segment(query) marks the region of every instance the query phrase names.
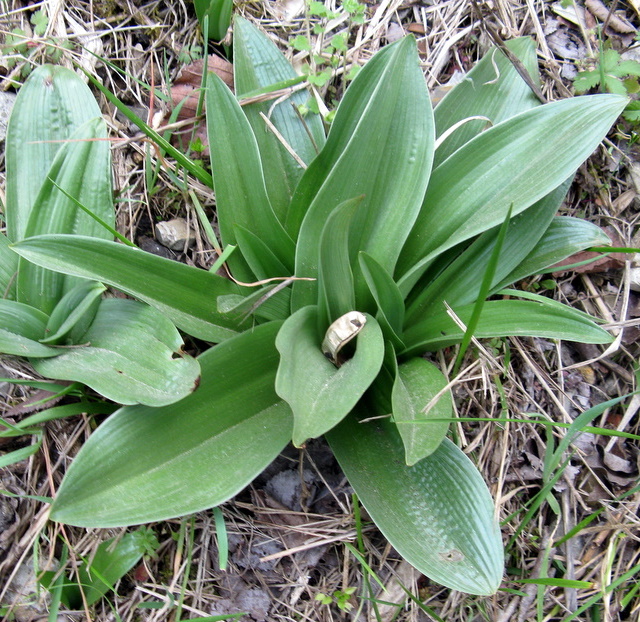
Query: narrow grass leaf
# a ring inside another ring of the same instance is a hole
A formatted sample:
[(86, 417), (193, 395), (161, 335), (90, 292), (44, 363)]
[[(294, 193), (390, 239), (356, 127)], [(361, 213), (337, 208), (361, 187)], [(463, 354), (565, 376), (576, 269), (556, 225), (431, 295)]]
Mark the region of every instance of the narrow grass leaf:
[(506, 218), (499, 230), (485, 268), (482, 272), (482, 277), (477, 298), (473, 304), (473, 310), (470, 316), (462, 339), (460, 345), (453, 370), (453, 376), (457, 375), (464, 356), (473, 336), (478, 323), (487, 297), (493, 282), (511, 217), (512, 211), (512, 205), (508, 211)]
[(134, 124), (146, 136), (164, 152), (168, 154), (175, 159), (177, 163), (190, 173), (194, 177), (204, 184), (209, 187), (213, 187), (213, 180), (210, 174), (205, 171), (202, 166), (193, 161), (178, 149), (172, 146), (170, 142), (153, 129), (134, 113), (132, 109), (121, 101), (93, 75), (86, 73), (88, 79), (122, 115)]
[(160, 408), (136, 406), (122, 408), (106, 420), (83, 446), (68, 471), (51, 508), (51, 519), (73, 525), (103, 527), (128, 525), (162, 520), (195, 512), (218, 505), (236, 494), (271, 462), (291, 438), (292, 422), (290, 408), (274, 393), (274, 381), (279, 356), (274, 344), (280, 323), (268, 323), (228, 340), (199, 357), (203, 380), (199, 389), (178, 403)]

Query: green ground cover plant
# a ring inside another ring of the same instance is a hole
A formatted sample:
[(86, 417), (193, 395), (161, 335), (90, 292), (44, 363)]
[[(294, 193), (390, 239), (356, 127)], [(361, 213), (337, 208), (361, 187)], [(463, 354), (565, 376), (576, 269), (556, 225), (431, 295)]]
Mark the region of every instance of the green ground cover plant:
[[(523, 335), (596, 343), (612, 340), (592, 317), (541, 296), (506, 288), (523, 277), (537, 273), (580, 249), (609, 244), (599, 228), (578, 219), (555, 216), (574, 172), (599, 144), (628, 101), (620, 95), (587, 96), (541, 105), (504, 55), (494, 48), (433, 111), (412, 37), (380, 50), (355, 77), (338, 106), (328, 136), (318, 115), (299, 116), (295, 108), (307, 102), (303, 91), (283, 100), (240, 105), (245, 94), (268, 93), (297, 75), (270, 40), (243, 19), (236, 19), (234, 27), (235, 96), (213, 73), (206, 80), (207, 120), (221, 244), (233, 280), (144, 253), (133, 247), (79, 231), (34, 229), (18, 236), (12, 223), (4, 248), (27, 265), (115, 287), (148, 304), (189, 335), (216, 344), (199, 356), (200, 388), (176, 403), (160, 406), (126, 405), (108, 418), (87, 441), (69, 469), (51, 508), (51, 520), (82, 526), (122, 526), (161, 520), (216, 506), (239, 492), (290, 442), (302, 447), (308, 439), (325, 435), (347, 477), (373, 520), (399, 553), (428, 577), (449, 587), (474, 594), (490, 594), (499, 588), (503, 571), (502, 543), (490, 493), (473, 463), (447, 435), (454, 412), (448, 377), (423, 354), (481, 338)], [(508, 44), (537, 81), (535, 50), (530, 39), (518, 39)], [(54, 79), (31, 79), (35, 89), (57, 89)], [(91, 197), (76, 194), (73, 199), (95, 212)]]

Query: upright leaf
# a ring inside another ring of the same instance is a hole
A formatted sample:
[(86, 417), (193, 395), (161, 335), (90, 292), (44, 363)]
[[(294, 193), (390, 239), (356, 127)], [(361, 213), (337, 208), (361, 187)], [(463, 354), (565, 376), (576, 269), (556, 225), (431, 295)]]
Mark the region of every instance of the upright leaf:
[(334, 426), (348, 414), (377, 376), (384, 356), (384, 341), (379, 327), (371, 315), (358, 337), (354, 356), (338, 368), (326, 358), (321, 349), (321, 339), (318, 334), (317, 309), (311, 306), (297, 311), (285, 322), (275, 342), (281, 356), (276, 379), (276, 391), (292, 408), (294, 419), (293, 441), (296, 446), (301, 446), (307, 439), (318, 437)]
[(498, 589), (503, 575), (503, 553), (499, 527), (494, 517), (493, 503), (482, 477), (466, 455), (446, 438), (434, 452), (413, 466), (406, 466), (402, 441), (393, 423), (383, 419), (361, 424), (355, 416), (350, 416), (326, 436), (345, 474), (377, 526), (398, 552), (411, 564), (431, 579), (448, 587), (473, 594), (490, 595)]
[[(294, 245), (274, 213), (266, 191), (260, 156), (254, 133), (236, 99), (219, 77), (211, 72), (207, 84), (206, 104), (207, 108), (207, 125), (216, 197), (217, 211), (223, 244), (236, 244), (235, 226), (240, 226), (259, 233), (266, 244), (284, 265), (293, 271)], [(228, 260), (236, 277), (244, 281), (253, 281), (253, 276), (245, 263), (239, 255), (235, 254)]]
[(45, 336), (48, 316), (39, 310), (24, 304), (11, 300), (0, 299), (0, 353), (21, 356), (48, 357), (57, 356), (61, 351), (42, 344), (40, 340)]
[(92, 93), (75, 73), (61, 66), (43, 65), (34, 70), (19, 92), (8, 124), (6, 144), (6, 208), (7, 236), (13, 243), (23, 238), (31, 210), (62, 141), (67, 141), (77, 127), (89, 120), (101, 116), (101, 112)]
[(203, 510), (224, 502), (242, 489), (274, 459), (291, 438), (291, 414), (287, 405), (278, 398), (273, 389), (278, 356), (274, 343), (280, 323), (268, 323), (229, 340), (199, 356), (202, 375), (200, 388), (179, 403), (160, 408), (136, 406), (122, 408), (107, 419), (87, 441), (71, 465), (52, 505), (51, 520), (87, 527), (111, 527), (163, 520)]
[(356, 305), (352, 271), (349, 250), (350, 223), (356, 209), (362, 198), (357, 198), (345, 202), (336, 207), (329, 216), (322, 232), (319, 249), (319, 269), (318, 273), (319, 289), (318, 309), (320, 316), (320, 321), (326, 326), (339, 317), (355, 309)]
[[(433, 118), (424, 78), (419, 67), (415, 43), (412, 38), (405, 38), (367, 64), (352, 83), (339, 106), (325, 147), (316, 161), (330, 166), (305, 214), (295, 198), (292, 203), (291, 231), (296, 232), (295, 218), (304, 216), (298, 239), (296, 258), (296, 276), (316, 277), (318, 265), (317, 249), (324, 224), (332, 210), (343, 201), (365, 195), (355, 214), (351, 230), (351, 252), (365, 251), (389, 270), (393, 270), (400, 249), (410, 230), (419, 210), (428, 179), (433, 153)], [(315, 303), (316, 297), (314, 284), (299, 282), (293, 287), (293, 309)], [(362, 275), (355, 274), (356, 302), (369, 299), (369, 291)], [(310, 167), (300, 182), (301, 193), (306, 193), (305, 185), (315, 186), (317, 181)], [(300, 213), (293, 213), (295, 204)]]
[[(81, 126), (71, 135), (70, 142), (66, 143), (59, 149), (33, 206), (24, 232), (25, 238), (42, 234), (69, 234), (86, 235), (109, 240), (112, 234), (78, 206), (79, 202), (110, 227), (114, 227), (115, 215), (111, 194), (111, 162), (104, 121), (100, 118), (91, 120)], [(65, 292), (77, 285), (78, 279), (72, 279), (22, 260), (19, 265), (17, 288), (18, 300), (50, 313)]]
[(594, 95), (558, 101), (526, 111), (499, 124), (477, 136), (458, 150), (433, 171), (421, 211), (399, 259), (397, 273), (402, 276), (400, 283), (405, 295), (434, 256), (502, 222), (511, 206), (513, 215), (520, 213), (569, 178), (597, 146), (626, 104), (626, 99), (616, 95)]
[(17, 275), (18, 263), (18, 257), (10, 250), (9, 246), (10, 242), (4, 234), (0, 233), (0, 298), (14, 299), (15, 295), (15, 283)]
[[(272, 131), (268, 129), (260, 113), (266, 115), (300, 159), (308, 165), (325, 143), (323, 124), (320, 115), (309, 114), (302, 120), (294, 109), (307, 101), (309, 94), (305, 89), (274, 100), (243, 105), (243, 109), (253, 129), (260, 152), (267, 191), (273, 208), (280, 221), (284, 223), (291, 198), (304, 169), (291, 155)], [(234, 56), (234, 84), (239, 97), (249, 93), (267, 89), (299, 78), (297, 73), (272, 41), (248, 20), (235, 16), (233, 48)]]

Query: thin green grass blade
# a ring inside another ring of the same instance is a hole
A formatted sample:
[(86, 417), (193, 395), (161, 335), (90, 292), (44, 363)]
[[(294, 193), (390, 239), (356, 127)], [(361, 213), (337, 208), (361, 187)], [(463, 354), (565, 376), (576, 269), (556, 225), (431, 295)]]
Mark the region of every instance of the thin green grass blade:
[(131, 110), (130, 107), (120, 101), (109, 89), (102, 85), (100, 81), (90, 74), (86, 73), (88, 78), (94, 87), (98, 89), (114, 107), (130, 121), (154, 143), (164, 152), (170, 155), (181, 166), (193, 176), (208, 187), (213, 187), (213, 179), (201, 166), (193, 161), (180, 151), (174, 147), (162, 136), (150, 127)]
[(495, 242), (488, 259), (486, 267), (483, 273), (477, 298), (473, 305), (473, 310), (470, 316), (469, 322), (466, 327), (454, 365), (452, 375), (456, 376), (462, 363), (464, 356), (476, 329), (487, 297), (494, 279), (496, 270), (498, 266), (501, 253), (507, 233), (511, 218), (512, 208), (511, 206), (503, 223), (498, 232)]

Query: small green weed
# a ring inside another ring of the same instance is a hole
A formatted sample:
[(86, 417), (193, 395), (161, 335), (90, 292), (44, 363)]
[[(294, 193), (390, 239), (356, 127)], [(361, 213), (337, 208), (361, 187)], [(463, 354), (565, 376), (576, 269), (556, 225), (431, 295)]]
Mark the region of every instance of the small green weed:
[(68, 40), (63, 40), (52, 37), (44, 37), (49, 23), (48, 16), (44, 10), (38, 10), (32, 14), (30, 21), (33, 27), (32, 36), (23, 28), (14, 28), (6, 37), (4, 45), (0, 46), (0, 53), (8, 69), (13, 69), (20, 66), (19, 76), (24, 79), (30, 74), (36, 64), (34, 59), (39, 58), (39, 63), (48, 62), (55, 64), (59, 63), (65, 51), (73, 49), (73, 44)]
[[(600, 35), (599, 40), (599, 52), (597, 58), (593, 59), (593, 66), (578, 72), (574, 80), (574, 87), (577, 94), (582, 94), (596, 88), (603, 93), (611, 93), (626, 96), (640, 93), (640, 62), (629, 59), (623, 59), (620, 53), (611, 47), (609, 41), (604, 42)], [(622, 114), (623, 118), (632, 123), (640, 123), (640, 101), (631, 101), (627, 106)]]
[[(310, 62), (303, 67), (303, 72), (311, 85), (319, 88), (327, 86), (338, 69), (342, 66), (343, 87), (356, 76), (361, 67), (355, 65), (347, 70), (347, 56), (350, 35), (353, 27), (362, 24), (365, 18), (366, 5), (354, 0), (344, 1), (339, 11), (332, 11), (321, 2), (311, 0), (308, 4), (307, 20), (308, 26), (308, 35), (299, 34), (288, 41), (293, 49), (302, 52), (308, 52), (310, 56)], [(347, 28), (328, 38), (331, 26), (329, 22), (347, 16)], [(300, 111), (304, 113), (311, 112), (319, 114), (318, 103), (313, 99), (307, 104), (309, 108)], [(320, 38), (320, 46), (313, 44), (313, 37)], [(312, 54), (314, 47), (322, 51)]]
[(337, 590), (331, 595), (319, 593), (315, 596), (315, 600), (319, 601), (322, 605), (330, 605), (334, 602), (341, 611), (349, 612), (353, 608), (353, 604), (349, 602), (356, 589), (355, 587), (349, 587), (344, 590)]

